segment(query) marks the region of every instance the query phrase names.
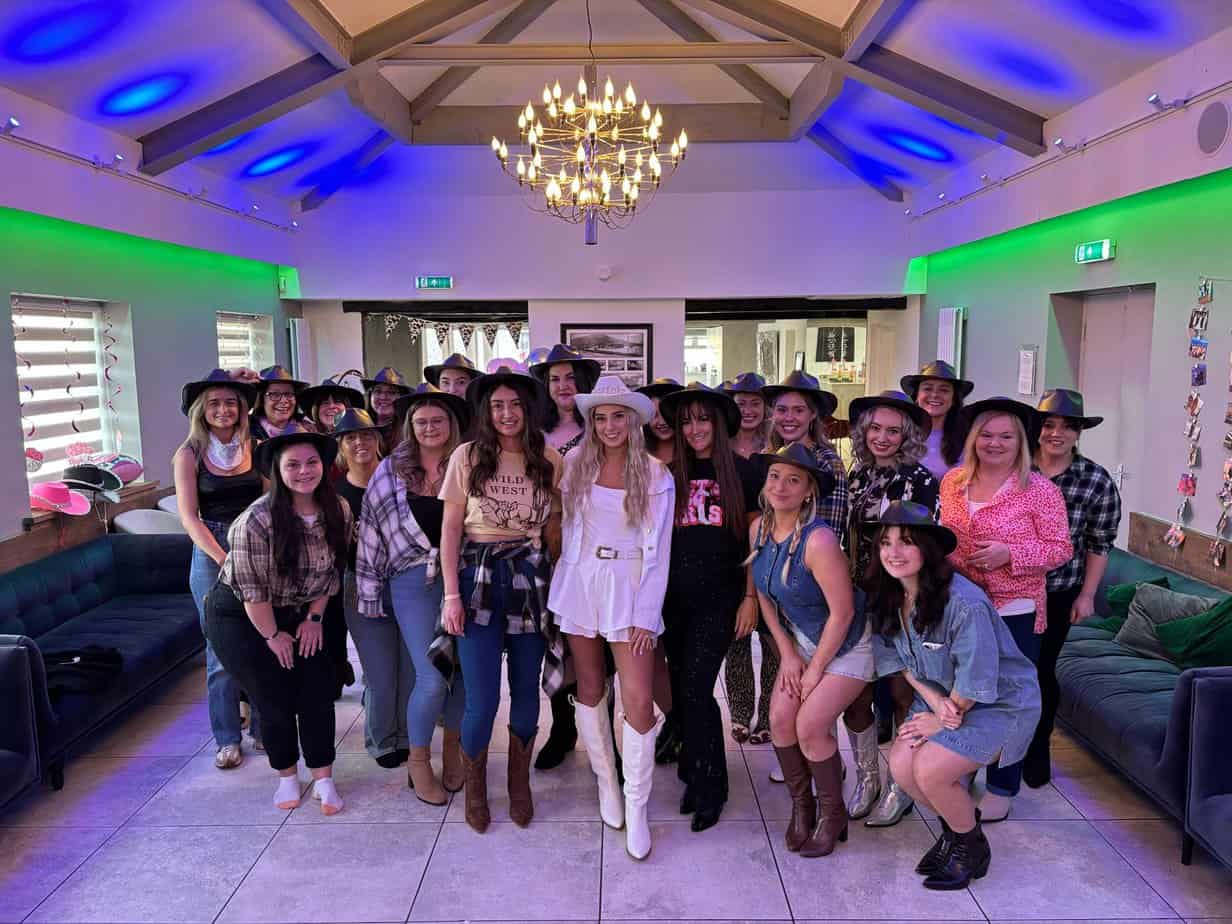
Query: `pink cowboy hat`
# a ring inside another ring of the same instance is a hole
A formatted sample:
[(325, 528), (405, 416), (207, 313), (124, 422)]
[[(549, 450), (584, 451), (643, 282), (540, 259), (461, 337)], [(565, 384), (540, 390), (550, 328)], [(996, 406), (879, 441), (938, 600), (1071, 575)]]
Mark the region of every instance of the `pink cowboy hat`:
[(31, 508), (62, 513), (74, 516), (81, 516), (90, 512), (91, 502), (84, 494), (70, 489), (62, 482), (42, 482), (31, 486), (30, 491)]

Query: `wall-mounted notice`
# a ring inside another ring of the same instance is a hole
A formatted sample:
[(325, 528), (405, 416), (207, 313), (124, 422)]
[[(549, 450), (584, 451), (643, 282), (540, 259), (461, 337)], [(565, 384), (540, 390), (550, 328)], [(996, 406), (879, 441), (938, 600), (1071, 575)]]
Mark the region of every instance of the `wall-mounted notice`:
[(1038, 345), (1024, 345), (1019, 349), (1018, 362), (1018, 377), (1017, 392), (1021, 395), (1034, 395), (1036, 391), (1036, 376)]

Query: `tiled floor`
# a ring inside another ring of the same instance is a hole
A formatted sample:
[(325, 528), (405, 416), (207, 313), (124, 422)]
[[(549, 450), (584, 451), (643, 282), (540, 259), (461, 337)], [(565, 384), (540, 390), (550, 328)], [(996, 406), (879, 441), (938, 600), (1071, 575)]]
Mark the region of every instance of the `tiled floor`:
[(732, 795), (718, 827), (695, 835), (675, 809), (680, 793), (672, 768), (658, 768), (651, 808), (655, 846), (646, 862), (634, 863), (623, 850), (623, 834), (604, 829), (598, 818), (595, 784), (580, 750), (555, 772), (533, 774), (537, 818), (527, 831), (511, 824), (503, 779), (508, 736), (499, 722), (489, 766), (494, 824), (485, 836), (473, 834), (463, 821), (459, 796), (448, 808), (427, 807), (405, 788), (404, 770), (383, 771), (364, 754), (359, 689), (353, 686), (338, 707), (338, 785), (348, 804), (343, 814), (327, 820), (310, 801), (289, 815), (272, 807), (273, 776), (261, 755), (248, 754), (244, 767), (224, 773), (213, 768), (202, 668), (198, 662), (173, 677), (131, 719), (100, 736), (69, 767), (63, 792), (41, 791), (0, 815), (0, 922), (196, 922), (693, 921), (1115, 921), (1232, 919), (1232, 874), (1199, 852), (1190, 868), (1179, 865), (1179, 829), (1087, 752), (1059, 735), (1054, 786), (1023, 791), (1010, 821), (987, 828), (995, 856), (989, 876), (962, 893), (926, 893), (911, 869), (932, 839), (937, 820), (915, 812), (893, 829), (873, 830), (853, 824), (850, 841), (825, 860), (803, 860), (781, 846), (790, 806), (784, 788), (766, 779), (774, 757), (768, 748), (727, 747)]

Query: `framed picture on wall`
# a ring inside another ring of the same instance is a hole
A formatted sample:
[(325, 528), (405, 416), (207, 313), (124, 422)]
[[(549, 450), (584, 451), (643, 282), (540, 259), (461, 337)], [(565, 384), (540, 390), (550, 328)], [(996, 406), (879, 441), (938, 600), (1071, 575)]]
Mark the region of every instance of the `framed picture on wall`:
[(631, 389), (646, 385), (652, 380), (653, 324), (585, 324), (561, 323), (560, 340), (588, 357), (598, 361), (605, 374), (619, 375)]
[(774, 330), (759, 331), (757, 335), (758, 361), (758, 373), (768, 382), (777, 382), (781, 377), (778, 372), (779, 352), (779, 331)]

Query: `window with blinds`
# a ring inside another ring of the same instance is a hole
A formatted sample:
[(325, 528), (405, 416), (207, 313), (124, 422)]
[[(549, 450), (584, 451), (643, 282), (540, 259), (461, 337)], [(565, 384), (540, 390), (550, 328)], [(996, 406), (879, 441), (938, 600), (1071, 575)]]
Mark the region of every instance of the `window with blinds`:
[(274, 352), (272, 330), (272, 318), (267, 315), (256, 315), (219, 311), (216, 315), (218, 346), (218, 367), (229, 371), (241, 367), (258, 370), (274, 364)]
[(22, 429), (25, 448), (42, 454), (42, 467), (27, 473), (31, 481), (54, 480), (70, 463), (69, 455), (115, 451), (114, 414), (109, 411), (106, 375), (109, 353), (106, 345), (116, 343), (110, 333), (103, 337), (106, 303), (74, 299), (57, 299), (20, 295), (11, 298)]

